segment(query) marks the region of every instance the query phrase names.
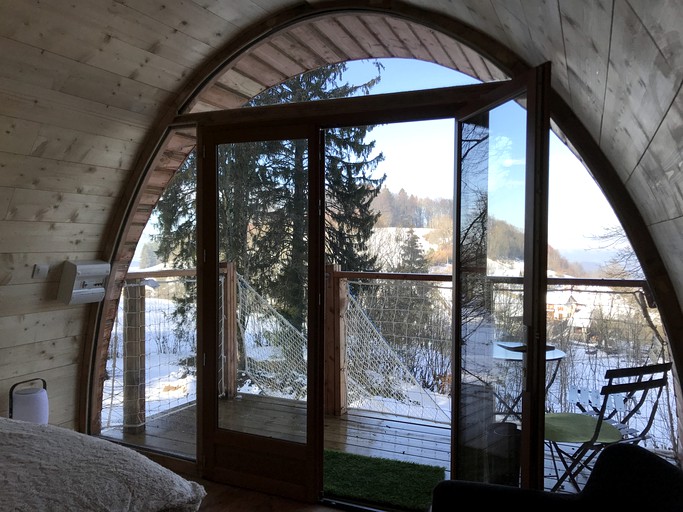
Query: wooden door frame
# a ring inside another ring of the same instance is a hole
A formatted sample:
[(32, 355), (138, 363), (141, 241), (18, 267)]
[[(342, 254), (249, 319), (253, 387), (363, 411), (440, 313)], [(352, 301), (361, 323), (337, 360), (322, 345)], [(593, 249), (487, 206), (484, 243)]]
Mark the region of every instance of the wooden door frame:
[[(473, 106), (488, 104), (492, 97), (501, 97), (527, 83), (529, 72), (510, 81), (369, 96), (181, 115), (176, 118), (173, 127), (177, 128), (190, 126), (196, 128), (198, 137), (197, 149), (198, 289), (198, 351), (199, 357), (197, 403), (198, 419), (197, 462), (200, 473), (206, 477), (306, 501), (318, 501), (322, 488), (323, 408), (324, 361), (322, 343), (309, 345), (308, 420), (307, 441), (302, 455), (297, 446), (261, 437), (256, 442), (247, 435), (237, 436), (239, 444), (249, 449), (257, 449), (264, 462), (275, 453), (305, 462), (304, 482), (298, 487), (260, 478), (252, 473), (218, 470), (215, 452), (208, 448), (227, 439), (217, 429), (215, 374), (217, 370), (215, 344), (218, 334), (217, 286), (219, 269), (218, 254), (218, 226), (214, 216), (218, 205), (215, 151), (209, 150), (219, 143), (292, 137), (292, 133), (306, 133), (309, 141), (309, 212), (319, 212), (309, 217), (309, 338), (324, 339), (324, 179), (323, 158), (318, 156), (322, 150), (323, 129), (350, 126), (454, 118), (458, 112)], [(281, 468), (291, 473), (291, 467)]]

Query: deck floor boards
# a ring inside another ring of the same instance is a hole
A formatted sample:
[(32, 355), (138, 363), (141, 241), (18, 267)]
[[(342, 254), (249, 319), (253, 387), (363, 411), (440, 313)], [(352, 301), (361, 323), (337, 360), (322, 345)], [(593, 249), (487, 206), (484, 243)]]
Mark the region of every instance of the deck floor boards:
[[(446, 424), (416, 420), (378, 413), (352, 410), (342, 417), (328, 416), (324, 417), (324, 432), (325, 448), (374, 457), (379, 457), (444, 467), (448, 468), (451, 454), (450, 443), (450, 428)], [(305, 409), (302, 402), (265, 399), (261, 397), (244, 397), (240, 400), (220, 402), (219, 424), (226, 428), (300, 442), (305, 439)], [(123, 433), (119, 427), (103, 431), (102, 436), (131, 445), (171, 454), (192, 460), (196, 459), (196, 409), (192, 406), (181, 408), (157, 418), (148, 418), (145, 431), (138, 434)], [(545, 469), (545, 488), (550, 489), (556, 480), (552, 460), (547, 450)], [(565, 492), (575, 492), (570, 486), (565, 485)]]

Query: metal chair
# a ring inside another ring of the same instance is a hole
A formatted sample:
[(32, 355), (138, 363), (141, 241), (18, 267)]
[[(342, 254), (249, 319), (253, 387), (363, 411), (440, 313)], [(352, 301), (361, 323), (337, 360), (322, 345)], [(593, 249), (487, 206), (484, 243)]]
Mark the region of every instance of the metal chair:
[(585, 469), (590, 470), (593, 459), (605, 446), (616, 443), (628, 443), (637, 444), (647, 438), (655, 417), (660, 396), (667, 383), (667, 376), (672, 366), (670, 362), (658, 364), (608, 370), (605, 374), (606, 384), (580, 407), (583, 412), (557, 413), (545, 414), (545, 440), (549, 445), (557, 473), (556, 456), (564, 468), (552, 490), (557, 490), (568, 479), (578, 492), (580, 487), (576, 477)]

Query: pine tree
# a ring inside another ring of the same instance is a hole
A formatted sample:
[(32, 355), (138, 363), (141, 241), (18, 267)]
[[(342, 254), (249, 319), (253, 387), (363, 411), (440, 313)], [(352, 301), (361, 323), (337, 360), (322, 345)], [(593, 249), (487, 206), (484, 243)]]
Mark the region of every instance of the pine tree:
[[(308, 153), (306, 141), (291, 139), (262, 141), (221, 145), (218, 149), (220, 260), (235, 261), (238, 271), (262, 294), (269, 298), (284, 317), (298, 329), (305, 330), (306, 308), (308, 241)], [(339, 263), (346, 270), (375, 270), (375, 259), (368, 254), (367, 241), (379, 216), (370, 206), (380, 190), (385, 177), (373, 178), (372, 174), (383, 157), (381, 153), (374, 156), (374, 141), (366, 142), (371, 126), (326, 129), (325, 162), (325, 210), (326, 252), (328, 262)], [(157, 225), (160, 256), (171, 259), (178, 268), (195, 266), (194, 250), (196, 222), (195, 212), (196, 176), (192, 159), (177, 173), (157, 209)], [(321, 68), (290, 79), (254, 97), (248, 106), (258, 106), (339, 98), (367, 93), (379, 81), (379, 76), (361, 85), (341, 83), (346, 65), (339, 64)]]

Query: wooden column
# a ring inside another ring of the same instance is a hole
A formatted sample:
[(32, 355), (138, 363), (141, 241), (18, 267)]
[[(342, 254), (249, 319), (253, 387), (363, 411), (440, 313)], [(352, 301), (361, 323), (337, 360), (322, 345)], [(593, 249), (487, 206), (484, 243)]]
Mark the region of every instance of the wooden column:
[(225, 274), (223, 291), (224, 309), (223, 350), (222, 354), (223, 390), (219, 389), (219, 393), (229, 398), (234, 398), (237, 393), (237, 318), (237, 279), (234, 262), (228, 262), (224, 264), (225, 266)]
[(145, 398), (145, 289), (140, 280), (132, 280), (123, 289), (124, 294), (123, 361), (123, 409), (124, 433), (136, 434), (144, 431), (146, 415)]
[(347, 306), (347, 280), (338, 278), (336, 273), (340, 271), (339, 265), (326, 265), (325, 321), (325, 340), (324, 344), (325, 356), (325, 413), (338, 416), (346, 413), (347, 409), (346, 353), (344, 314)]

